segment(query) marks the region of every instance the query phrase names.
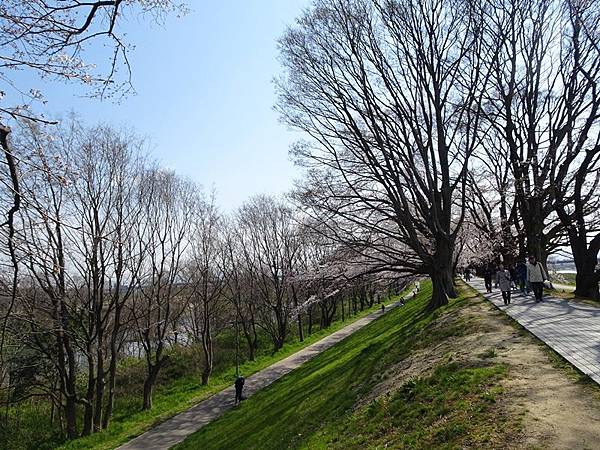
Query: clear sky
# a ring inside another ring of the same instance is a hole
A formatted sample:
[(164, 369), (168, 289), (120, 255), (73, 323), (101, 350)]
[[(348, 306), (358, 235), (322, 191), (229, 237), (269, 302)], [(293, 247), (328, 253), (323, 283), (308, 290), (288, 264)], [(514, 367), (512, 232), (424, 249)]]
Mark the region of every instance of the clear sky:
[[(151, 141), (154, 155), (162, 165), (201, 183), (207, 189), (216, 188), (220, 204), (224, 210), (232, 210), (254, 193), (283, 193), (289, 189), (297, 172), (288, 156), (289, 145), (298, 137), (278, 121), (278, 115), (271, 109), (276, 101), (272, 79), (282, 71), (277, 59), (277, 39), (309, 3), (309, 0), (237, 0), (209, 1), (187, 0), (191, 12), (182, 18), (170, 17), (161, 25), (152, 24), (147, 20), (133, 18), (121, 26), (136, 47), (130, 57), (133, 70), (133, 83), (138, 95), (126, 97), (120, 104), (78, 97), (81, 90), (71, 85), (40, 86), (47, 100), (46, 111), (50, 116), (74, 110), (89, 124), (101, 121), (133, 128)], [(88, 60), (97, 55), (88, 55)]]

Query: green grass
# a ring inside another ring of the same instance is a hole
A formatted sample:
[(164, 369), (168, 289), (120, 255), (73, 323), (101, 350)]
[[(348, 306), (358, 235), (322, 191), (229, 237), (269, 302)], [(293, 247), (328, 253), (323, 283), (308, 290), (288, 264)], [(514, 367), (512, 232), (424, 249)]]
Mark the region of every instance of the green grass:
[[(118, 397), (114, 416), (109, 428), (105, 431), (69, 442), (62, 442), (56, 432), (48, 423), (48, 408), (38, 402), (20, 408), (19, 414), (29, 421), (19, 428), (19, 432), (11, 436), (9, 430), (4, 435), (0, 448), (10, 448), (11, 450), (60, 448), (65, 450), (86, 449), (111, 449), (137, 436), (157, 424), (205, 399), (231, 385), (235, 377), (235, 367), (230, 365), (214, 374), (208, 387), (200, 385), (200, 378), (197, 372), (184, 365), (189, 364), (189, 358), (170, 362), (172, 374), (165, 371), (162, 376), (164, 383), (156, 388), (152, 411), (141, 411), (141, 387), (133, 394), (126, 392)], [(245, 377), (255, 373), (315, 342), (380, 308), (378, 304), (346, 319), (335, 321), (330, 327), (314, 332), (302, 342), (296, 339), (286, 344), (275, 354), (267, 353), (258, 356), (255, 361), (246, 361), (240, 367), (240, 371)], [(131, 360), (128, 368), (138, 374), (144, 370), (143, 361)], [(398, 295), (387, 300), (388, 304), (398, 300)], [(124, 390), (133, 388), (125, 386)]]
[(506, 367), (487, 360), (475, 367), (463, 367), (446, 361), (430, 377), (411, 381), (390, 397), (362, 405), (359, 400), (384, 378), (384, 373), (415, 350), (426, 348), (452, 336), (464, 334), (467, 327), (456, 311), (471, 301), (481, 301), (479, 297), (463, 295), (430, 315), (424, 311), (431, 292), (431, 283), (422, 283), (422, 290), (416, 299), (380, 318), (276, 382), (187, 439), (177, 449), (267, 449), (300, 448), (313, 449), (383, 447), (438, 448), (444, 442), (453, 448), (460, 443), (473, 443), (484, 446), (495, 440), (501, 425), (493, 413), (496, 396), (501, 392), (496, 382), (506, 373)]

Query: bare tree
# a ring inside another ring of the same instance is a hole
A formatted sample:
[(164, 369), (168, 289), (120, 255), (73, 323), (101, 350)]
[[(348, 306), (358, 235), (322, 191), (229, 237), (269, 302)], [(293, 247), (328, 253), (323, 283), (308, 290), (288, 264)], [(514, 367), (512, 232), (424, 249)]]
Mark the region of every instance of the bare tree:
[(195, 186), (171, 173), (160, 169), (146, 171), (140, 193), (144, 202), (144, 218), (148, 223), (140, 230), (139, 241), (147, 243), (147, 256), (140, 274), (137, 291), (132, 298), (129, 313), (133, 319), (146, 360), (147, 370), (143, 395), (143, 409), (151, 409), (153, 390), (160, 371), (168, 359), (166, 352), (169, 335), (174, 332), (174, 324), (184, 312), (189, 300), (190, 292), (183, 276), (183, 267), (190, 242), (189, 232), (197, 202), (197, 192)]
[(279, 42), (286, 76), (278, 81), (280, 97), (278, 107), (286, 123), (306, 133), (310, 140), (295, 147), (293, 154), (308, 170), (308, 178), (303, 188), (305, 199), (315, 218), (335, 219), (336, 227), (330, 232), (356, 251), (370, 257), (378, 269), (430, 275), (434, 286), (430, 307), (442, 306), (453, 293), (452, 271), (455, 240), (465, 215), (464, 198), (469, 160), (480, 142), (480, 109), (487, 78), (482, 66), (481, 19), (470, 2), (432, 0), (424, 1), (358, 1), (319, 0)]
[(77, 437), (77, 404), (82, 401), (77, 389), (78, 375), (78, 351), (81, 345), (81, 309), (69, 291), (70, 278), (67, 268), (69, 253), (67, 238), (69, 231), (69, 215), (67, 209), (68, 196), (67, 183), (70, 169), (62, 158), (64, 148), (70, 145), (69, 135), (63, 135), (64, 139), (53, 141), (32, 123), (30, 132), (22, 143), (35, 151), (28, 156), (32, 166), (23, 181), (23, 191), (27, 199), (27, 209), (20, 211), (21, 220), (19, 246), (20, 259), (31, 277), (29, 295), (20, 297), (17, 318), (26, 324), (25, 340), (41, 357), (50, 361), (55, 369), (58, 382), (59, 400), (65, 419), (67, 436), (71, 439)]
[(290, 307), (287, 294), (287, 284), (289, 277), (289, 262), (290, 254), (295, 251), (294, 223), (291, 209), (281, 202), (270, 197), (258, 196), (250, 200), (241, 207), (239, 214), (239, 225), (243, 230), (243, 244), (250, 253), (251, 270), (255, 278), (258, 291), (263, 307), (259, 312), (261, 316), (260, 325), (268, 332), (272, 339), (275, 351), (282, 347), (288, 334), (289, 316)]
[[(10, 283), (6, 283), (5, 290), (10, 299), (2, 320), (5, 325), (15, 305), (18, 295), (17, 289), (19, 266), (15, 245), (15, 217), (23, 202), (21, 189), (19, 159), (11, 147), (9, 136), (11, 130), (10, 126), (22, 119), (35, 121), (41, 124), (57, 123), (36, 113), (34, 105), (44, 100), (43, 92), (26, 85), (32, 76), (61, 81), (77, 82), (90, 87), (92, 96), (106, 96), (130, 91), (131, 85), (131, 71), (128, 55), (130, 49), (119, 24), (123, 15), (139, 12), (151, 15), (154, 20), (159, 20), (165, 12), (185, 12), (185, 6), (169, 0), (102, 0), (81, 2), (77, 0), (4, 0), (0, 6), (0, 147), (4, 158), (2, 165), (8, 176), (1, 180), (3, 191), (12, 199), (4, 205), (5, 217), (0, 225), (0, 231), (3, 243), (2, 252), (9, 255), (12, 274)], [(85, 56), (89, 47), (108, 43), (109, 53), (105, 60), (86, 61)], [(3, 324), (0, 339), (0, 359), (4, 355), (5, 328)], [(31, 77), (20, 77), (16, 74), (27, 73)], [(124, 80), (120, 74), (125, 73)]]
[[(85, 354), (87, 359), (88, 380), (83, 430), (84, 435), (105, 428), (112, 415), (116, 370), (122, 333), (123, 308), (133, 293), (135, 281), (145, 256), (144, 252), (135, 241), (134, 231), (139, 224), (143, 210), (136, 196), (141, 182), (143, 156), (140, 149), (142, 144), (136, 137), (105, 126), (100, 126), (87, 130), (82, 130), (77, 138), (77, 147), (67, 155), (72, 161), (71, 183), (73, 196), (70, 206), (72, 216), (76, 221), (76, 233), (70, 233), (70, 246), (76, 253), (71, 263), (80, 281), (75, 290), (80, 299), (81, 306), (88, 312), (84, 321)], [(105, 389), (108, 381), (108, 402), (105, 402)]]
[(224, 295), (233, 306), (235, 313), (233, 318), (236, 326), (240, 326), (246, 341), (249, 361), (255, 359), (258, 344), (257, 321), (257, 313), (259, 306), (257, 282), (254, 276), (254, 269), (255, 265), (252, 251), (245, 246), (244, 231), (238, 225), (237, 220), (232, 220), (227, 228), (224, 243), (229, 271), (229, 275), (227, 279), (227, 287), (224, 291)]
[(189, 308), (189, 328), (195, 341), (202, 345), (204, 364), (202, 375), (202, 384), (207, 385), (213, 369), (214, 359), (213, 337), (218, 330), (216, 326), (219, 316), (223, 314), (224, 300), (224, 290), (228, 282), (229, 272), (227, 253), (223, 235), (224, 221), (217, 209), (214, 192), (209, 201), (199, 206), (199, 211), (194, 217), (191, 239), (191, 283), (194, 293), (191, 297)]

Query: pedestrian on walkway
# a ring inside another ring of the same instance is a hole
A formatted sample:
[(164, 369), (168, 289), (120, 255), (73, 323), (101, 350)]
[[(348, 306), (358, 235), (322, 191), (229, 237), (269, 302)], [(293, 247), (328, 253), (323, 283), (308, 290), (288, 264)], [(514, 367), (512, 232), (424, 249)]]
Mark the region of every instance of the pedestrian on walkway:
[(235, 388), (235, 403), (236, 405), (243, 400), (245, 400), (245, 397), (243, 397), (242, 393), (245, 382), (245, 378), (242, 376), (238, 376), (236, 379), (234, 384)]
[(483, 277), (484, 275), (484, 280), (487, 293), (491, 293), (492, 291), (492, 279), (494, 272), (491, 264), (488, 263), (484, 270)]
[(506, 305), (510, 304), (511, 300), (511, 283), (512, 279), (509, 270), (504, 268), (503, 264), (501, 263), (498, 268), (496, 275), (496, 281), (501, 291), (504, 303)]
[(467, 267), (465, 270), (464, 274), (465, 276), (465, 281), (469, 282), (471, 279), (471, 272), (470, 268)]
[(548, 279), (548, 277), (541, 263), (537, 261), (534, 255), (529, 255), (529, 261), (527, 265), (527, 279), (533, 291), (536, 303), (537, 303), (543, 300), (543, 295), (544, 281)]
[(517, 264), (516, 269), (517, 277), (520, 290), (522, 294), (526, 294), (527, 272), (527, 268), (525, 262), (522, 260)]
[(511, 279), (511, 288), (517, 289), (518, 287), (517, 282), (518, 278), (515, 264), (511, 264), (509, 268), (510, 275)]

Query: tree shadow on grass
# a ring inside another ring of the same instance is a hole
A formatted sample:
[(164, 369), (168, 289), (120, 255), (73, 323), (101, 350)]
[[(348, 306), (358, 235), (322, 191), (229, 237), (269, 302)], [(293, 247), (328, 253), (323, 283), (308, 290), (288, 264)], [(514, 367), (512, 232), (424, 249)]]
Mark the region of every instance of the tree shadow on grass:
[[(179, 448), (226, 449), (270, 449), (295, 448), (312, 435), (320, 432), (322, 425), (347, 414), (352, 411), (360, 397), (369, 392), (389, 366), (396, 364), (418, 347), (428, 333), (432, 333), (431, 322), (442, 314), (457, 314), (461, 303), (468, 301), (470, 297), (455, 299), (440, 312), (428, 312), (426, 308), (430, 293), (430, 285), (424, 283), (423, 289), (416, 298), (376, 320), (258, 393), (219, 419), (188, 438)], [(443, 334), (433, 338), (444, 339)]]

